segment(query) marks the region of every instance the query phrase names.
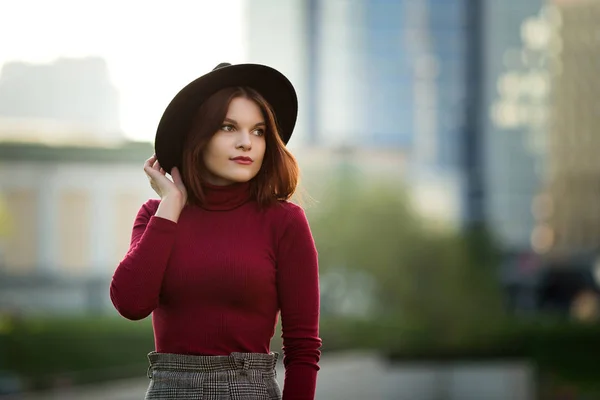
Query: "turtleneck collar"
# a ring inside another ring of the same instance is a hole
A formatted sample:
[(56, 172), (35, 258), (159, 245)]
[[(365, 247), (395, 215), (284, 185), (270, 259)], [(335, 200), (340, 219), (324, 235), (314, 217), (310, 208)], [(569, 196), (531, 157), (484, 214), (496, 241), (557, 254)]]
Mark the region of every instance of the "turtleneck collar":
[(242, 183), (236, 183), (225, 186), (221, 186), (205, 183), (203, 185), (205, 201), (201, 208), (213, 211), (224, 211), (236, 208), (247, 202), (251, 198), (250, 185), (249, 181)]

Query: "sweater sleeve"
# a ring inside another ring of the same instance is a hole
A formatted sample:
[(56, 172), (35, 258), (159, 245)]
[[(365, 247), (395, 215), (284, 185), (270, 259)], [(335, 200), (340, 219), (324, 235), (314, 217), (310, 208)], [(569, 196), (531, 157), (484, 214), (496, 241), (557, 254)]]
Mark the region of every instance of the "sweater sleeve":
[(176, 223), (167, 219), (155, 216), (159, 204), (159, 200), (150, 200), (142, 206), (137, 215), (134, 222), (129, 250), (114, 272), (110, 287), (110, 298), (115, 308), (123, 317), (133, 320), (139, 320), (148, 316), (158, 306), (163, 277), (175, 238)]
[(305, 213), (300, 207), (288, 203), (289, 209), (277, 249), (277, 282), (281, 316), (285, 373), (283, 393), (283, 400), (314, 400), (316, 384), (319, 367), (321, 340), (319, 336), (319, 325), (320, 303), (318, 263), (318, 255)]

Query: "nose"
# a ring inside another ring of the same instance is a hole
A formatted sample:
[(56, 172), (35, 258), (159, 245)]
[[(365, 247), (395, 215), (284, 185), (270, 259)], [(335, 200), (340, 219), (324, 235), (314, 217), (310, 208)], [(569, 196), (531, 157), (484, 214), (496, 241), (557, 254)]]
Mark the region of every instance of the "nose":
[(252, 143), (250, 135), (250, 133), (245, 131), (240, 131), (240, 133), (238, 136), (238, 140), (236, 146), (236, 148), (246, 151), (250, 150), (252, 147)]

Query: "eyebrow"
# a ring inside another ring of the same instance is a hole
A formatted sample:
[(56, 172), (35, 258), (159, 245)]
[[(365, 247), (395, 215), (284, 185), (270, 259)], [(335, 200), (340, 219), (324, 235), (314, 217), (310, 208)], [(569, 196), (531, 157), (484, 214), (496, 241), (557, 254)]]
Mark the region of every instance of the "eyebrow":
[[(239, 125), (238, 122), (230, 118), (225, 118), (224, 120), (225, 122), (229, 122), (235, 125)], [(260, 122), (256, 124), (255, 123), (254, 127), (262, 126), (266, 126), (266, 123), (264, 122)]]

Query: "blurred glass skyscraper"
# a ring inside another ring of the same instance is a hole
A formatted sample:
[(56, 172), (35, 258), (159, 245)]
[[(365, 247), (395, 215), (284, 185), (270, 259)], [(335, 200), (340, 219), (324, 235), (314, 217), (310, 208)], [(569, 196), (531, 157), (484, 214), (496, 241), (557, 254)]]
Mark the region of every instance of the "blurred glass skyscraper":
[(308, 83), (314, 111), (309, 118), (313, 143), (330, 146), (346, 145), (382, 149), (394, 148), (406, 152), (411, 161), (407, 177), (426, 214), (439, 212), (460, 224), (482, 219), (481, 183), (476, 164), (477, 140), (477, 110), (481, 109), (480, 89), (481, 85), (479, 51), (480, 8), (478, 0), (371, 0), (343, 1), (310, 0), (307, 15)]
[[(373, 147), (397, 147), (415, 149), (420, 157), (435, 163), (457, 163), (456, 154), (458, 132), (464, 123), (465, 71), (468, 44), (465, 40), (468, 27), (467, 0), (359, 0), (350, 2), (339, 0), (310, 0), (308, 15), (309, 55), (310, 74), (316, 107), (315, 122), (316, 142), (330, 144), (350, 144)], [(347, 121), (343, 130), (341, 121), (332, 118), (331, 110), (341, 103), (345, 104), (340, 109), (341, 118)]]
[(532, 244), (537, 252), (554, 256), (567, 257), (584, 254), (597, 256), (600, 243), (600, 192), (597, 187), (600, 180), (600, 159), (597, 154), (600, 137), (597, 131), (600, 121), (600, 81), (598, 74), (600, 63), (600, 2), (587, 0), (551, 0), (552, 5), (544, 19), (549, 43), (548, 59), (550, 66), (547, 76), (552, 88), (547, 119), (548, 133), (546, 143), (547, 153), (542, 186), (533, 208), (537, 224), (532, 237)]
[(485, 28), (483, 46), (483, 90), (485, 107), (482, 111), (482, 157), (484, 168), (483, 188), (485, 195), (486, 219), (507, 250), (516, 253), (531, 252), (531, 237), (535, 224), (532, 209), (533, 201), (540, 188), (546, 154), (544, 143), (547, 133), (547, 127), (544, 121), (550, 88), (547, 76), (546, 48), (547, 44), (544, 36), (543, 21), (547, 12), (544, 0), (486, 0), (483, 17)]

